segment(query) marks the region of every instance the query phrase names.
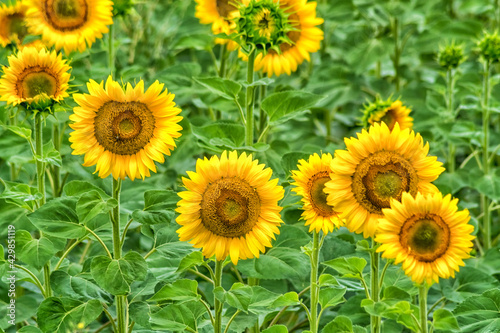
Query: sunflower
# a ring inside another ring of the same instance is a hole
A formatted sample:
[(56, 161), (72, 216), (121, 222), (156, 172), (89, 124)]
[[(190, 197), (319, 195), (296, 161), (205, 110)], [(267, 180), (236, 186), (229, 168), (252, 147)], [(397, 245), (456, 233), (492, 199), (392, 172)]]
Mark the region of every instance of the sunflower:
[[(233, 19), (239, 16), (239, 10), (236, 1), (228, 0), (195, 0), (197, 4), (195, 10), (195, 17), (199, 18), (201, 24), (212, 24), (212, 31), (215, 35), (222, 34), (230, 35), (235, 32), (236, 25)], [(227, 44), (228, 50), (234, 50), (238, 48), (238, 44), (235, 42), (228, 39), (216, 38), (216, 44)], [(243, 3), (249, 2), (248, 0), (244, 0)]]
[(75, 94), (74, 99), (80, 106), (74, 108), (74, 114), (69, 117), (74, 123), (69, 126), (74, 130), (70, 135), (74, 155), (85, 154), (83, 166), (91, 166), (95, 164), (99, 177), (104, 178), (111, 174), (115, 179), (129, 177), (132, 181), (136, 178), (150, 176), (150, 170), (156, 172), (155, 162), (164, 163), (164, 154), (169, 155), (176, 145), (174, 139), (182, 136), (179, 132), (183, 128), (177, 124), (183, 118), (177, 115), (182, 111), (175, 106), (174, 95), (162, 90), (164, 85), (157, 81), (144, 92), (144, 84), (142, 80), (134, 87), (128, 82), (125, 90), (109, 76), (105, 86), (92, 80), (87, 85), (90, 94)]
[(413, 124), (413, 118), (409, 116), (411, 109), (403, 105), (400, 100), (392, 101), (389, 98), (386, 102), (377, 97), (376, 101), (365, 106), (363, 118), (362, 117), (363, 126), (366, 128), (373, 124), (382, 122), (386, 123), (390, 130), (394, 129), (394, 124), (398, 123), (401, 130), (408, 128), (412, 130)]
[(279, 3), (280, 7), (290, 14), (288, 18), (294, 29), (286, 34), (292, 43), (281, 43), (279, 46), (280, 52), (272, 50), (266, 54), (260, 53), (256, 55), (255, 62), (255, 70), (261, 70), (270, 77), (274, 74), (278, 76), (284, 73), (288, 75), (297, 70), (298, 65), (302, 64), (304, 60), (310, 61), (310, 53), (314, 53), (320, 49), (320, 43), (323, 38), (323, 31), (317, 26), (323, 23), (323, 19), (316, 17), (316, 2), (308, 2), (305, 0), (281, 0)]
[(400, 200), (403, 192), (408, 192), (414, 196), (419, 192), (426, 193), (436, 193), (437, 189), (432, 183), (444, 170), (442, 163), (437, 161), (436, 157), (427, 156), (429, 149), (428, 143), (424, 145), (422, 137), (409, 129), (401, 130), (397, 122), (392, 132), (385, 123), (375, 123), (368, 131), (364, 130), (355, 138), (345, 139), (347, 150), (337, 150), (331, 164), (331, 180), (326, 183), (327, 202), (341, 212), (340, 217), (345, 219), (346, 225), (351, 232), (363, 233), (365, 238), (374, 236), (377, 226), (377, 220), (382, 217), (382, 209), (390, 207), (390, 198)]
[(326, 234), (333, 231), (335, 227), (342, 226), (342, 221), (332, 207), (327, 204), (325, 191), (324, 193), (325, 184), (330, 178), (329, 174), (331, 171), (330, 166), (332, 159), (332, 155), (327, 153), (320, 156), (315, 153), (309, 157), (308, 161), (304, 160), (300, 160), (298, 166), (299, 171), (293, 170), (292, 177), (296, 182), (291, 184), (297, 186), (291, 190), (302, 196), (303, 210), (302, 216), (306, 221), (305, 226), (310, 225), (309, 232), (322, 230)]
[(375, 240), (381, 244), (376, 252), (383, 252), (382, 257), (395, 259), (395, 264), (402, 262), (405, 273), (418, 283), (426, 281), (429, 285), (434, 281), (439, 283), (439, 277), (444, 278), (454, 277), (455, 271), (459, 271), (459, 266), (464, 266), (463, 259), (468, 258), (473, 245), (471, 241), (475, 238), (472, 234), (474, 227), (467, 223), (470, 219), (468, 210), (458, 211), (457, 203), (458, 199), (452, 199), (450, 195), (443, 197), (441, 193), (437, 192), (426, 196), (419, 193), (414, 197), (408, 193), (402, 194), (402, 202), (391, 199), (391, 208), (383, 209), (384, 218), (380, 219), (377, 233)]
[(27, 8), (27, 7), (23, 1), (17, 1), (15, 5), (11, 6), (8, 6), (4, 4), (0, 4), (0, 46), (5, 47), (12, 42), (19, 44), (27, 34), (27, 29), (24, 20)]
[(223, 260), (229, 255), (234, 265), (241, 259), (259, 257), (259, 253), (265, 251), (265, 247), (271, 247), (271, 239), (275, 239), (275, 234), (279, 234), (278, 226), (283, 223), (279, 213), (282, 208), (278, 206), (278, 201), (283, 198), (284, 192), (283, 188), (277, 185), (278, 179), (270, 180), (272, 170), (252, 159), (252, 156), (243, 153), (238, 157), (236, 150), (228, 154), (225, 150), (220, 157), (214, 156), (210, 159), (198, 160), (196, 164), (196, 172), (188, 172), (189, 178), (183, 178), (183, 182), (187, 190), (179, 193), (181, 199), (176, 210), (180, 214), (176, 220), (182, 227), (177, 230), (181, 241), (188, 241), (196, 247), (201, 248), (204, 256), (210, 258), (215, 254), (217, 260)]
[(32, 47), (25, 47), (16, 54), (8, 57), (9, 66), (3, 67), (4, 74), (0, 80), (0, 100), (5, 101), (10, 104), (16, 105), (25, 102), (30, 104), (41, 99), (51, 99), (57, 102), (61, 101), (68, 96), (67, 90), (70, 77), (69, 71), (71, 67), (62, 59), (62, 55), (58, 54), (54, 51), (50, 52), (43, 48), (39, 49)]
[(103, 34), (108, 32), (108, 26), (113, 23), (112, 15), (113, 3), (111, 0), (26, 0), (27, 4), (29, 8), (27, 12), (27, 23), (31, 33), (41, 35), (44, 42), (50, 46), (54, 45), (57, 50), (64, 48), (66, 54), (76, 50), (82, 52), (94, 42), (98, 38), (102, 38)]

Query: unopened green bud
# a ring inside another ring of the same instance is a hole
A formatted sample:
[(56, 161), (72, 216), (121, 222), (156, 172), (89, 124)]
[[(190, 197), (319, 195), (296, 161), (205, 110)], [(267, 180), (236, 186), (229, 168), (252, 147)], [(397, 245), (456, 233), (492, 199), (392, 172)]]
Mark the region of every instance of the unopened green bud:
[(125, 16), (129, 13), (132, 8), (134, 4), (134, 0), (114, 0), (113, 10), (113, 14), (115, 17), (118, 16)]
[(438, 59), (439, 65), (447, 69), (447, 70), (451, 69), (455, 69), (462, 63), (466, 60), (466, 56), (464, 54), (464, 45), (456, 45), (453, 43), (444, 47), (440, 47), (440, 50), (438, 54)]
[(498, 36), (497, 32), (490, 34), (485, 34), (483, 38), (479, 41), (478, 45), (481, 57), (485, 60), (491, 62), (496, 62), (500, 61), (500, 36)]
[(380, 96), (377, 95), (375, 101), (364, 105), (362, 120), (363, 127), (367, 128), (376, 123), (384, 122), (389, 128), (391, 132), (397, 122), (399, 125), (400, 129), (412, 128), (413, 124), (413, 118), (409, 116), (411, 109), (403, 105), (403, 104), (399, 99), (394, 101), (390, 97), (386, 100), (382, 100)]
[(237, 22), (237, 33), (241, 38), (243, 46), (251, 48), (254, 46), (258, 51), (266, 53), (271, 49), (279, 53), (281, 52), (279, 46), (284, 43), (289, 44), (293, 44), (287, 34), (292, 31), (296, 30), (292, 25), (289, 19), (290, 15), (277, 3), (272, 0), (262, 0), (260, 1), (252, 0), (248, 5), (240, 7), (240, 16)]

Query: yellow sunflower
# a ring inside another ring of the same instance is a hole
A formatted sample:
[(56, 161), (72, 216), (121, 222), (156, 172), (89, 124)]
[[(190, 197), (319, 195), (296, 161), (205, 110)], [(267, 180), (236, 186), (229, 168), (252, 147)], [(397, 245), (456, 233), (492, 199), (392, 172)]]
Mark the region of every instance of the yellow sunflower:
[(11, 6), (7, 6), (6, 4), (0, 4), (0, 46), (5, 47), (12, 42), (17, 44), (21, 42), (23, 38), (27, 35), (27, 29), (24, 22), (27, 7), (23, 1), (17, 1), (15, 5)]
[(391, 200), (391, 208), (383, 209), (384, 218), (380, 219), (377, 233), (375, 240), (381, 244), (376, 252), (383, 252), (382, 257), (395, 259), (395, 264), (402, 262), (405, 273), (418, 283), (426, 281), (429, 285), (433, 282), (439, 282), (439, 277), (444, 278), (454, 277), (455, 271), (459, 271), (459, 266), (464, 266), (463, 259), (468, 258), (473, 245), (471, 241), (476, 237), (471, 234), (475, 228), (468, 223), (470, 219), (468, 210), (458, 211), (457, 203), (458, 199), (452, 199), (450, 195), (443, 197), (441, 193), (437, 192), (426, 196), (419, 193), (414, 197), (408, 193), (402, 194), (402, 201)]
[(255, 62), (255, 70), (261, 70), (270, 77), (274, 74), (278, 76), (284, 73), (288, 75), (297, 70), (298, 65), (302, 64), (304, 60), (310, 61), (310, 53), (314, 53), (320, 49), (320, 43), (323, 38), (323, 31), (317, 26), (323, 23), (323, 19), (316, 17), (316, 2), (307, 2), (307, 0), (279, 0), (280, 7), (290, 14), (289, 18), (295, 30), (288, 33), (288, 37), (294, 44), (283, 43), (279, 46), (281, 51), (278, 55), (277, 51), (271, 50), (265, 54), (260, 53), (256, 55)]
[(32, 47), (25, 47), (16, 54), (8, 57), (9, 66), (3, 67), (4, 74), (0, 80), (0, 100), (5, 101), (10, 104), (16, 105), (25, 102), (30, 104), (34, 101), (49, 98), (57, 102), (61, 101), (68, 96), (67, 90), (70, 77), (69, 71), (71, 67), (62, 59), (62, 55), (58, 54), (54, 51), (50, 52), (43, 48), (39, 49)]
[(283, 188), (277, 185), (278, 179), (271, 180), (272, 170), (252, 159), (252, 156), (243, 153), (238, 157), (236, 150), (228, 154), (225, 150), (220, 157), (214, 156), (210, 159), (198, 160), (196, 164), (196, 172), (188, 172), (189, 178), (183, 178), (183, 182), (187, 190), (179, 193), (181, 199), (176, 210), (180, 214), (176, 220), (182, 227), (177, 230), (181, 241), (188, 241), (196, 247), (201, 248), (204, 256), (210, 258), (215, 254), (217, 260), (223, 260), (229, 255), (234, 265), (241, 259), (259, 257), (259, 253), (265, 251), (265, 247), (271, 247), (271, 239), (275, 239), (275, 234), (279, 234), (278, 226), (282, 223), (280, 212), (282, 208), (278, 206), (278, 201), (282, 199), (284, 194)]
[(413, 118), (409, 116), (411, 109), (403, 105), (401, 101), (397, 100), (393, 102), (390, 99), (386, 101), (381, 101), (378, 97), (375, 102), (367, 105), (364, 110), (364, 114), (362, 119), (364, 128), (366, 128), (375, 123), (385, 122), (391, 131), (393, 129), (395, 124), (398, 123), (401, 130), (408, 128), (412, 130), (413, 124)]
[(83, 52), (87, 46), (90, 47), (97, 38), (102, 38), (103, 34), (108, 32), (108, 25), (113, 24), (112, 14), (113, 4), (112, 0), (25, 0), (29, 7), (27, 14), (27, 23), (31, 33), (41, 35), (44, 42), (50, 46), (54, 46), (58, 50), (64, 48), (66, 54), (76, 50)]
[(92, 80), (87, 85), (90, 94), (74, 94), (74, 99), (79, 106), (74, 108), (74, 114), (69, 117), (74, 123), (69, 126), (74, 130), (70, 135), (74, 155), (84, 154), (84, 166), (96, 165), (96, 171), (101, 178), (105, 178), (111, 173), (115, 179), (124, 179), (127, 175), (130, 179), (150, 177), (150, 171), (156, 172), (155, 162), (164, 163), (164, 154), (169, 155), (176, 145), (174, 139), (180, 137), (182, 128), (178, 123), (183, 118), (177, 115), (182, 111), (175, 106), (174, 95), (162, 90), (164, 85), (156, 81), (144, 93), (144, 84), (142, 80), (134, 87), (128, 82), (125, 90), (109, 76), (105, 86)]
[(302, 216), (305, 220), (305, 226), (310, 225), (309, 232), (322, 230), (326, 234), (333, 231), (335, 227), (341, 227), (342, 221), (332, 207), (327, 204), (326, 195), (324, 191), (325, 183), (331, 179), (329, 175), (331, 171), (330, 166), (332, 159), (332, 155), (327, 153), (320, 156), (315, 153), (309, 157), (308, 161), (304, 160), (300, 160), (298, 166), (299, 171), (293, 170), (292, 177), (296, 182), (291, 184), (297, 186), (291, 190), (302, 196), (303, 210)]
[[(212, 32), (215, 34), (224, 34), (229, 35), (235, 31), (236, 24), (233, 19), (239, 16), (239, 9), (237, 6), (237, 2), (232, 0), (195, 0), (197, 4), (195, 10), (195, 17), (199, 18), (201, 24), (212, 24)], [(227, 44), (228, 50), (234, 50), (238, 48), (238, 44), (235, 42), (228, 39), (216, 38), (216, 44)], [(244, 0), (239, 2), (247, 3), (249, 0)]]
[(363, 233), (364, 237), (371, 237), (375, 235), (378, 219), (382, 217), (382, 209), (390, 207), (390, 198), (400, 200), (403, 192), (407, 192), (415, 196), (417, 192), (428, 193), (433, 193), (438, 190), (432, 183), (444, 170), (442, 163), (437, 161), (437, 157), (427, 156), (429, 149), (428, 143), (424, 145), (422, 137), (409, 129), (401, 130), (397, 122), (391, 132), (385, 123), (375, 123), (368, 131), (364, 130), (358, 134), (358, 138), (345, 139), (346, 150), (337, 150), (331, 164), (331, 180), (326, 183), (327, 202), (340, 212), (340, 217), (345, 219), (346, 225), (351, 232)]

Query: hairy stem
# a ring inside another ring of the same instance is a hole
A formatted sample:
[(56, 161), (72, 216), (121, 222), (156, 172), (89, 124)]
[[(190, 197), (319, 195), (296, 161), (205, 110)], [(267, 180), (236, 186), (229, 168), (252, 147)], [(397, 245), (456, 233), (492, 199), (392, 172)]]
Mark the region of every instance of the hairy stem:
[(254, 48), (250, 53), (248, 57), (247, 78), (247, 83), (249, 84), (246, 90), (246, 120), (245, 143), (248, 147), (249, 146), (253, 145), (254, 117), (253, 113), (254, 103), (254, 87), (249, 85), (253, 84), (254, 72), (254, 64), (256, 52)]
[(420, 315), (420, 319), (421, 333), (427, 333), (428, 331), (427, 318), (427, 292), (428, 290), (424, 282), (423, 284), (419, 286), (419, 299)]
[(311, 261), (310, 291), (310, 331), (313, 333), (318, 333), (318, 301), (319, 297), (318, 276), (319, 254), (320, 247), (319, 244), (319, 236), (318, 232), (314, 231), (313, 234), (313, 245), (312, 252), (310, 257)]
[[(486, 59), (484, 65), (482, 98), (483, 128), (483, 157), (483, 171), (485, 176), (489, 175), (490, 171), (490, 165), (488, 149), (489, 147), (489, 121), (490, 115), (489, 108), (490, 86), (490, 62)], [(488, 197), (481, 193), (481, 198), (483, 213), (483, 247), (486, 252), (491, 246), (491, 223), (489, 205), (490, 207), (490, 201)]]
[[(375, 303), (379, 301), (379, 254), (375, 250), (376, 244), (374, 240), (372, 240), (372, 251), (370, 252), (371, 258), (371, 298)], [(371, 333), (380, 333), (381, 325), (381, 318), (378, 316), (374, 316), (370, 316), (371, 328)]]
[[(222, 319), (223, 303), (214, 296), (214, 307), (215, 311), (214, 322), (214, 333), (222, 333)], [(215, 264), (214, 283), (214, 289), (221, 286), (222, 276), (223, 264), (223, 260), (217, 260)]]

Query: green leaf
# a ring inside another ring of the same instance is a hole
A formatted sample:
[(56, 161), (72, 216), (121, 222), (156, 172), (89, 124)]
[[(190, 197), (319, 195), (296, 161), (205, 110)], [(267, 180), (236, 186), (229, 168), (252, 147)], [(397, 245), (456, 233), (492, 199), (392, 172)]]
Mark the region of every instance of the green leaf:
[(452, 312), (446, 309), (439, 309), (433, 312), (433, 325), (435, 329), (446, 330), (459, 330), (460, 328), (456, 319)]
[(8, 130), (25, 139), (29, 141), (31, 141), (32, 132), (31, 129), (24, 127), (14, 126), (10, 125), (8, 126), (4, 125), (2, 126), (8, 129)]
[(119, 259), (111, 259), (106, 256), (98, 256), (93, 259), (91, 265), (91, 272), (94, 279), (101, 288), (114, 295), (127, 295), (130, 291), (130, 285), (133, 281), (142, 280), (146, 277), (147, 271), (147, 264), (143, 257), (139, 253), (130, 251), (123, 257)]
[(198, 295), (197, 290), (198, 285), (197, 281), (188, 279), (181, 279), (169, 284), (165, 285), (154, 295), (149, 299), (152, 301), (185, 301), (198, 300), (202, 297)]
[(64, 186), (64, 193), (68, 196), (70, 196), (81, 197), (82, 195), (91, 191), (97, 191), (103, 199), (107, 199), (111, 198), (110, 196), (105, 193), (102, 189), (88, 182), (84, 181), (75, 180), (68, 183)]
[(25, 326), (16, 331), (19, 333), (42, 333), (42, 332), (38, 327), (32, 326)]
[(112, 302), (112, 298), (99, 287), (90, 281), (84, 278), (70, 275), (66, 272), (59, 270), (57, 270), (51, 273), (50, 280), (51, 287), (55, 295), (65, 296), (83, 301), (94, 299), (100, 299), (108, 302)]
[(65, 297), (59, 298), (55, 297), (51, 297), (46, 299), (41, 303), (37, 313), (38, 323), (41, 330), (46, 333), (64, 333), (77, 331), (76, 330), (77, 325), (81, 324), (85, 327), (97, 318), (103, 310), (101, 302), (97, 300), (91, 300), (87, 302), (84, 302)]
[(150, 323), (152, 329), (157, 330), (184, 331), (186, 330), (193, 331), (197, 331), (198, 322), (202, 316), (207, 312), (206, 308), (198, 301), (193, 301), (180, 304), (175, 304), (169, 305), (157, 312), (151, 315)]
[(344, 287), (329, 287), (327, 288), (321, 288), (319, 295), (319, 302), (323, 310), (324, 308), (335, 306), (345, 301), (344, 294), (345, 296), (346, 288)]
[(411, 295), (407, 292), (395, 286), (389, 286), (384, 289), (383, 294), (383, 298), (384, 300), (389, 299), (402, 300), (406, 300), (411, 301)]
[(108, 213), (112, 209), (118, 205), (117, 199), (111, 198), (102, 198), (98, 191), (93, 190), (83, 194), (79, 199), (76, 206), (76, 212), (78, 216), (80, 223), (85, 224), (98, 215)]
[(295, 292), (289, 292), (285, 294), (278, 297), (270, 306), (272, 308), (277, 308), (277, 307), (281, 308), (287, 306), (297, 305), (300, 304), (299, 298), (297, 293)]
[(228, 121), (217, 121), (200, 127), (191, 125), (192, 132), (195, 137), (208, 145), (215, 146), (222, 146), (226, 145), (233, 146), (240, 146), (244, 143), (245, 133), (245, 129), (243, 125)]
[(338, 315), (334, 320), (329, 323), (323, 328), (322, 333), (353, 333), (353, 326), (351, 321), (348, 316)]
[(339, 284), (336, 278), (330, 274), (323, 274), (319, 276), (318, 283), (320, 287), (327, 286), (339, 286)]
[(72, 198), (67, 198), (63, 197), (54, 199), (44, 205), (36, 211), (28, 215), (28, 219), (40, 230), (43, 232), (56, 237), (67, 238), (73, 239), (82, 237), (86, 234), (86, 230), (84, 226), (79, 224), (76, 209), (76, 200)]
[(204, 262), (204, 258), (203, 254), (199, 251), (195, 251), (195, 252), (190, 253), (183, 258), (180, 263), (177, 269), (177, 272), (181, 272), (185, 271), (194, 266), (198, 266), (203, 264)]
[(149, 304), (144, 301), (132, 302), (129, 307), (129, 311), (131, 319), (140, 325), (146, 328), (150, 329), (151, 327), (149, 320), (153, 313), (154, 313), (162, 309), (155, 305)]
[(495, 332), (500, 330), (500, 290), (496, 288), (485, 292), (479, 296), (473, 296), (468, 298), (457, 306), (453, 312), (463, 333), (482, 333)]
[(40, 200), (42, 197), (41, 193), (39, 193), (37, 188), (24, 184), (15, 183), (15, 182), (4, 181), (5, 188), (0, 197), (8, 202), (13, 204), (17, 206), (28, 210), (33, 211), (37, 200)]
[(253, 290), (251, 286), (245, 285), (241, 283), (235, 283), (229, 291), (225, 291), (221, 288), (218, 288), (214, 293), (217, 298), (221, 301), (225, 301), (231, 306), (240, 310), (247, 312), (252, 300)]
[(288, 333), (288, 330), (286, 326), (282, 325), (274, 325), (260, 332), (263, 333)]
[(229, 79), (225, 79), (217, 77), (212, 77), (204, 78), (201, 77), (197, 78), (193, 78), (194, 80), (208, 89), (212, 92), (224, 98), (229, 100), (233, 100), (236, 98), (242, 87), (239, 83)]
[(31, 235), (28, 231), (22, 230), (18, 230), (16, 233), (16, 254), (20, 260), (28, 264), (33, 266), (39, 270), (52, 258), (57, 251), (54, 247), (53, 243), (45, 237), (38, 239), (33, 239)]
[(178, 194), (170, 190), (151, 190), (144, 193), (145, 206), (144, 210), (137, 210), (133, 212), (132, 216), (135, 221), (144, 224), (149, 224), (170, 223), (173, 219), (175, 215), (174, 210), (179, 199)]
[(266, 112), (269, 117), (269, 121), (274, 125), (285, 122), (290, 119), (302, 113), (317, 104), (317, 102), (324, 97), (307, 92), (301, 91), (285, 91), (272, 94), (265, 98), (262, 102), (262, 109)]
[(407, 301), (400, 301), (396, 300), (392, 301), (382, 301), (374, 303), (371, 299), (365, 299), (361, 302), (361, 306), (364, 307), (365, 311), (371, 315), (379, 316), (384, 318), (388, 318), (396, 321), (397, 322), (414, 331), (418, 330), (417, 324), (415, 322), (412, 315), (418, 318), (418, 314), (419, 310), (416, 306), (411, 304)]
[(62, 166), (62, 160), (59, 151), (56, 150), (52, 141), (51, 139), (50, 141), (44, 144), (43, 147), (43, 154), (41, 157), (37, 155), (36, 158), (37, 160), (47, 164), (54, 165), (60, 167)]
[(367, 263), (365, 259), (356, 257), (350, 257), (348, 258), (342, 257), (327, 261), (322, 263), (323, 264), (334, 269), (344, 276), (350, 277), (361, 276), (365, 267)]

